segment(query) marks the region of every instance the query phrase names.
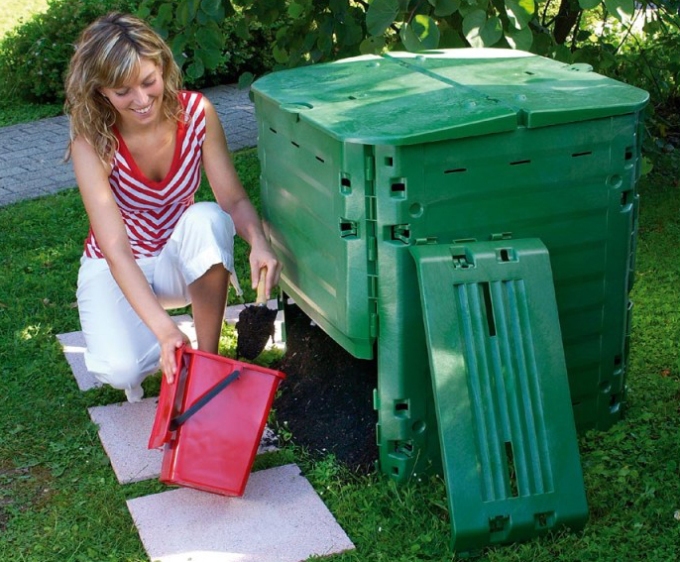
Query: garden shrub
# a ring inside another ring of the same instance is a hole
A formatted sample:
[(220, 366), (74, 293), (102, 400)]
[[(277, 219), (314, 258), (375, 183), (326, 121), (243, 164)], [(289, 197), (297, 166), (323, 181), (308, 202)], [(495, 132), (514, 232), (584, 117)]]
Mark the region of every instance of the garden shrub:
[(46, 11), (35, 16), (6, 35), (0, 44), (0, 74), (3, 78), (0, 89), (4, 95), (21, 99), (30, 102), (62, 102), (64, 97), (63, 84), (64, 75), (73, 52), (73, 45), (82, 30), (97, 17), (112, 11), (131, 12), (138, 3), (134, 0), (50, 0)]
[(142, 0), (136, 14), (150, 23), (171, 47), (177, 63), (182, 68), (186, 87), (193, 89), (220, 84), (237, 82), (241, 74), (247, 71), (255, 75), (261, 74), (271, 70), (275, 63), (271, 50), (276, 32), (281, 26), (282, 19), (272, 23), (263, 23), (256, 18), (246, 16), (242, 8), (234, 6), (225, 0), (217, 0), (202, 2), (191, 0), (180, 2), (165, 0)]
[[(82, 30), (97, 17), (113, 11), (135, 13), (141, 3), (137, 0), (49, 0), (47, 9), (8, 33), (0, 43), (0, 74), (3, 78), (0, 88), (0, 94), (6, 97), (36, 103), (62, 103), (64, 98), (63, 79), (73, 52), (73, 45)], [(198, 76), (185, 75), (185, 85), (190, 88), (197, 88), (223, 83), (237, 82), (240, 74), (246, 70), (258, 74), (269, 70), (273, 63), (268, 46), (271, 42), (272, 28), (253, 21), (247, 21), (241, 13), (237, 12), (222, 21), (221, 30), (226, 39), (224, 50), (217, 65)], [(142, 2), (147, 11), (141, 15), (153, 25), (157, 10), (163, 3), (153, 0)], [(189, 44), (183, 55), (189, 60), (196, 56)], [(178, 33), (182, 30), (176, 25), (170, 32)], [(180, 57), (180, 66), (184, 66), (184, 60)]]

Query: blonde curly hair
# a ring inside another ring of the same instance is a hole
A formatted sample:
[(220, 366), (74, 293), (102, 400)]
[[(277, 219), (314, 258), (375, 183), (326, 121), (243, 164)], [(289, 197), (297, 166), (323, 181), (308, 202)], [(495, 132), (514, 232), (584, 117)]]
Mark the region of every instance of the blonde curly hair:
[[(83, 31), (75, 47), (75, 53), (71, 59), (65, 82), (66, 99), (64, 110), (70, 117), (70, 138), (72, 143), (80, 135), (89, 142), (104, 163), (110, 163), (117, 148), (117, 141), (112, 128), (116, 121), (117, 112), (110, 102), (100, 93), (101, 88), (119, 88), (137, 76), (142, 58), (150, 60), (162, 69), (164, 84), (162, 110), (165, 118), (177, 121), (183, 120), (183, 112), (178, 96), (182, 83), (181, 72), (173, 57), (171, 50), (161, 37), (142, 20), (127, 14), (111, 13), (96, 20)], [(70, 157), (70, 144), (65, 159)]]

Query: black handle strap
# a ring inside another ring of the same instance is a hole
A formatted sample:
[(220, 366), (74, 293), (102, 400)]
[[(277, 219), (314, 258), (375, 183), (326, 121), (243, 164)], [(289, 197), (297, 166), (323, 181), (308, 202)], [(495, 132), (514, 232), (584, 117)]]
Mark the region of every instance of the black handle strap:
[(170, 430), (175, 431), (190, 418), (205, 406), (216, 396), (230, 384), (240, 375), (239, 370), (236, 370), (215, 385), (186, 410), (180, 415), (172, 419), (170, 423)]

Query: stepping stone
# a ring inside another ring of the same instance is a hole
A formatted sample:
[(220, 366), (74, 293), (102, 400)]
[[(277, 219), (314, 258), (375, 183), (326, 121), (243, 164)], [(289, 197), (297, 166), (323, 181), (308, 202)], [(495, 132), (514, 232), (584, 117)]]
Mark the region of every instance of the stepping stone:
[[(125, 484), (160, 477), (163, 450), (157, 449), (148, 450), (147, 446), (156, 413), (157, 398), (147, 398), (138, 403), (123, 403), (89, 408), (88, 411), (93, 422), (99, 426), (98, 433), (103, 446), (110, 459), (112, 467), (119, 482)], [(266, 427), (257, 454), (276, 450), (276, 435)]]
[(353, 544), (296, 465), (291, 464), (252, 473), (244, 494), (241, 498), (226, 497), (186, 488), (176, 489), (127, 501), (128, 508), (138, 529), (144, 548), (153, 562), (301, 562), (314, 555), (324, 556), (355, 549)]
[[(70, 366), (80, 390), (85, 391), (95, 388), (101, 387), (103, 384), (95, 377), (93, 373), (89, 372), (85, 364), (84, 353), (86, 348), (84, 336), (81, 330), (80, 331), (56, 335), (62, 346), (66, 359)], [(180, 330), (188, 336), (193, 347), (196, 347), (196, 339), (195, 330), (192, 317), (186, 314), (173, 317)]]

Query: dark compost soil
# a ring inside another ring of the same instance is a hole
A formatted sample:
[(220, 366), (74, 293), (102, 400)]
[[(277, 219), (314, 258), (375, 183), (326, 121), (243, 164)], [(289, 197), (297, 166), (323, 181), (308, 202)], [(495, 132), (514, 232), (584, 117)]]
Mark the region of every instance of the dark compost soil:
[(375, 429), (377, 414), (373, 408), (372, 394), (376, 384), (377, 371), (375, 360), (364, 360), (356, 359), (317, 326), (297, 306), (289, 305), (286, 309), (286, 355), (273, 367), (286, 373), (286, 378), (280, 385), (281, 392), (273, 405), (278, 423), (287, 422), (294, 443), (303, 447), (313, 454), (333, 453), (337, 459), (354, 471), (365, 473), (372, 470), (377, 456)]

